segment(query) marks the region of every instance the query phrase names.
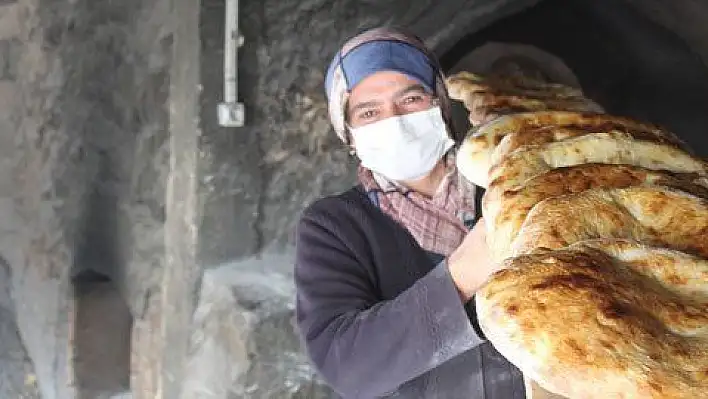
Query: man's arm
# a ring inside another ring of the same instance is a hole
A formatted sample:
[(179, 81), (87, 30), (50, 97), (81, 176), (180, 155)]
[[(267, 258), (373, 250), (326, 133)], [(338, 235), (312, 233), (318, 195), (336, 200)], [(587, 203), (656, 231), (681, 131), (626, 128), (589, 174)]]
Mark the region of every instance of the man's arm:
[(387, 394), (406, 382), (428, 371), (483, 342), (472, 327), (445, 262), (440, 263), (437, 267), (393, 300), (378, 302), (367, 268), (359, 262), (340, 238), (318, 220), (304, 217), (298, 229), (298, 248), (295, 272), (297, 291), (297, 319), (306, 347), (315, 366), (329, 384), (343, 396), (369, 398)]

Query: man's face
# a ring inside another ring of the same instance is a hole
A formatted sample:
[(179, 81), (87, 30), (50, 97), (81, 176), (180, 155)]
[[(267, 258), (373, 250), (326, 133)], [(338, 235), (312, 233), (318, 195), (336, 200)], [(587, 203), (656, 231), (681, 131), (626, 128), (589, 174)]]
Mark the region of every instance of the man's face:
[(347, 106), (347, 117), (349, 124), (352, 128), (359, 127), (391, 117), (430, 109), (433, 105), (433, 96), (425, 90), (421, 84), (405, 75), (397, 72), (382, 71), (369, 76), (356, 85), (350, 94)]

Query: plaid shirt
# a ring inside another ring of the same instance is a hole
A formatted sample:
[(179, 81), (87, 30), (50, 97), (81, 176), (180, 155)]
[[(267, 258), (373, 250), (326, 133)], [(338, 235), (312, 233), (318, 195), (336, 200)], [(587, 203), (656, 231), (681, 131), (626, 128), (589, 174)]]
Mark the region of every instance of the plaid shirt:
[(459, 246), (476, 219), (477, 211), (475, 207), (475, 186), (464, 181), (459, 175), (453, 161), (448, 161), (448, 171), (434, 196), (430, 198), (409, 189), (363, 167), (359, 167), (359, 179), (364, 188), (370, 195), (374, 194), (381, 210), (403, 225), (413, 236), (421, 247), (428, 251), (447, 256)]

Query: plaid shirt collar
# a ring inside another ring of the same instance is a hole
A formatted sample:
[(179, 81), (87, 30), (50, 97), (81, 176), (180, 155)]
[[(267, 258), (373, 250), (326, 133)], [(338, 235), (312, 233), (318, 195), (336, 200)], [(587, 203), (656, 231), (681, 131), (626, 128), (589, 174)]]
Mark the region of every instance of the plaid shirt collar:
[[(383, 193), (399, 192), (407, 196), (412, 190), (401, 183), (391, 180), (380, 174), (374, 171), (370, 172)], [(447, 182), (452, 178), (456, 171), (454, 160), (454, 153), (448, 153), (447, 168), (447, 172), (444, 176), (438, 189), (436, 195), (445, 187)]]

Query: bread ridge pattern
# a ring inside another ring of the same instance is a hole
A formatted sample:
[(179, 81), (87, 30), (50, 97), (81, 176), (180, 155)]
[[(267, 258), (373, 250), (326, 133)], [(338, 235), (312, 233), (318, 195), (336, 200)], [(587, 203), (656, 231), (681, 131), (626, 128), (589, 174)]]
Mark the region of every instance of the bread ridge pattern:
[(708, 393), (708, 162), (694, 154), (678, 137), (665, 128), (625, 117), (606, 114), (578, 89), (537, 82), (492, 78), (463, 72), (448, 78), (449, 95), (467, 106), (473, 126), (456, 157), (459, 171), (466, 179), (487, 189), (482, 206), (492, 257), (506, 268), (492, 276), (474, 298), (479, 322), (491, 343), (526, 375), (548, 391), (570, 398), (695, 398)]

